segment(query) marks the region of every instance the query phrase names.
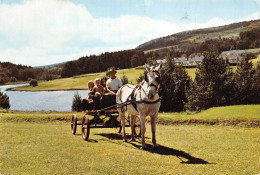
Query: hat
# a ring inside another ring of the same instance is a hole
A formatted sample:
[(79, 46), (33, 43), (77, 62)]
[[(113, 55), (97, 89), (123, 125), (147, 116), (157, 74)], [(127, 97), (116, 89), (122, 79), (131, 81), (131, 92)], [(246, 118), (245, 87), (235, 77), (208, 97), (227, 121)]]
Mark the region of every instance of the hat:
[(108, 73), (113, 72), (117, 73), (118, 72), (114, 69), (116, 68), (110, 68), (108, 72)]

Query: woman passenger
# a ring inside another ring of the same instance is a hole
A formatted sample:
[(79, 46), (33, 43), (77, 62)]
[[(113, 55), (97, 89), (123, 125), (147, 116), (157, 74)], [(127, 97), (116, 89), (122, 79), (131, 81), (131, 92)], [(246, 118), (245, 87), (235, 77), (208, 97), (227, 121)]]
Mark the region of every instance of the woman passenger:
[(101, 84), (104, 88), (105, 94), (108, 95), (115, 95), (115, 93), (107, 88), (106, 85), (107, 77), (103, 77), (101, 80)]

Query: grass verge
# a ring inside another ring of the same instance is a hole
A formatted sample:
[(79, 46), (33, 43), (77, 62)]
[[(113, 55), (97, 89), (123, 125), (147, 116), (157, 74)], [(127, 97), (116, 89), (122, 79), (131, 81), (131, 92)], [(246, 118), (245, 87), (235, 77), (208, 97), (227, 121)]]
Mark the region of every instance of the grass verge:
[[(157, 123), (165, 125), (221, 125), (230, 126), (253, 127), (260, 127), (260, 105), (239, 105), (235, 106), (216, 107), (197, 113), (193, 112), (171, 113), (159, 113), (159, 115)], [(6, 114), (5, 110), (0, 110), (0, 121), (27, 122), (45, 122), (60, 121), (69, 122), (74, 112), (57, 112), (53, 111), (45, 112), (32, 112), (14, 111), (10, 111)], [(78, 112), (74, 114), (76, 114), (80, 119), (84, 116), (84, 112)], [(151, 118), (147, 117), (147, 122), (149, 122)]]

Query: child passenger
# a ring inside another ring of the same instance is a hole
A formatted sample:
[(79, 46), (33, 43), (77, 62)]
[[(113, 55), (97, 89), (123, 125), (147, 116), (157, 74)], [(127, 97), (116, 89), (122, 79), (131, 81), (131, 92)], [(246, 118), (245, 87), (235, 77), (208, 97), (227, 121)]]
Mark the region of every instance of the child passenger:
[(104, 88), (101, 84), (101, 79), (100, 78), (96, 78), (95, 80), (95, 84), (96, 84), (93, 89), (93, 90), (94, 95), (99, 95), (103, 96), (105, 92)]

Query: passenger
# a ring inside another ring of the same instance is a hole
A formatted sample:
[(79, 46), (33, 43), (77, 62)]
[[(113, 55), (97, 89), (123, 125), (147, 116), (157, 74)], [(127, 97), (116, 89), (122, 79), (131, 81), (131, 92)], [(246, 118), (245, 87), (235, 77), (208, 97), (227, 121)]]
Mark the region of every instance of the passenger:
[(114, 92), (110, 90), (106, 87), (107, 77), (103, 77), (101, 80), (101, 85), (104, 87), (105, 95), (115, 95), (115, 92)]
[(101, 84), (105, 89), (106, 87), (106, 85), (107, 77), (103, 77), (102, 79), (101, 77)]
[(98, 95), (103, 96), (104, 94), (104, 89), (102, 85), (101, 86), (101, 82), (100, 78), (96, 78), (95, 80), (95, 84), (96, 84), (93, 89), (93, 91), (94, 95)]
[(88, 91), (89, 89), (88, 96), (87, 95), (86, 99), (83, 99), (82, 104), (82, 109), (83, 111), (88, 110), (92, 110), (94, 108), (93, 97), (94, 93), (93, 95), (94, 82), (91, 80), (89, 80), (88, 85)]
[(109, 75), (110, 77), (107, 81), (106, 86), (108, 90), (109, 88), (109, 90), (114, 92), (114, 95), (122, 85), (122, 83), (121, 79), (117, 78), (115, 74), (118, 72), (113, 68), (112, 67), (109, 71)]
[(90, 79), (88, 83), (88, 88), (89, 92), (88, 95), (90, 95), (88, 96), (93, 95), (94, 82), (91, 80)]

